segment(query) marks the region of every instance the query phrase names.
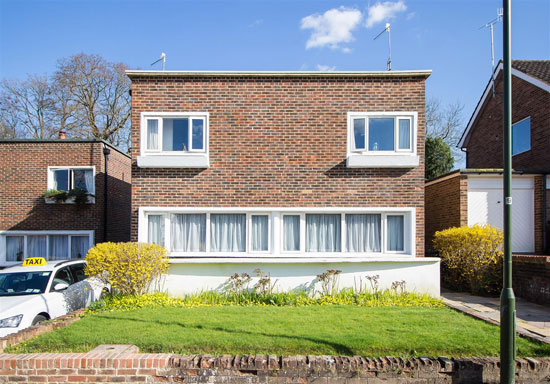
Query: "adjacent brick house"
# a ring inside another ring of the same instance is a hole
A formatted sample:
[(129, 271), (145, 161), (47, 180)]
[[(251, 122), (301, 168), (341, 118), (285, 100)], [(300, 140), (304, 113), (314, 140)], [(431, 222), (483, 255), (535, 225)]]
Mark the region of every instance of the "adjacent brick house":
[(231, 274), (260, 268), (276, 279), (280, 289), (309, 288), (317, 274), (333, 268), (342, 270), (341, 283), (349, 287), (367, 275), (379, 274), (382, 286), (387, 287), (395, 280), (407, 280), (408, 288), (439, 294), (438, 260), (424, 257), (424, 192), (425, 81), (430, 71), (354, 72), (244, 72), (126, 71), (132, 83), (132, 240), (159, 243), (169, 250), (172, 261), (166, 287), (173, 293), (220, 288)]
[[(550, 234), (550, 61), (524, 61), (514, 60), (512, 65), (512, 166), (514, 170), (512, 182), (512, 250), (514, 254), (514, 286), (518, 295), (540, 303), (550, 304), (550, 270), (545, 257), (538, 261), (531, 256), (519, 256), (518, 254), (538, 255), (549, 254)], [(502, 227), (503, 109), (503, 98), (502, 63), (496, 69), (472, 115), (458, 145), (466, 152), (466, 168), (426, 182), (426, 253), (432, 253), (432, 238), (436, 231), (459, 225), (488, 224)]]
[[(108, 143), (98, 140), (64, 140), (0, 140), (0, 226), (0, 266), (10, 265), (30, 256), (40, 256), (50, 259), (62, 259), (70, 257), (84, 257), (87, 250), (96, 243), (106, 241), (128, 241), (130, 237), (131, 163), (130, 157)], [(90, 193), (86, 203), (76, 204), (71, 198), (58, 202), (43, 197), (44, 191), (54, 189), (67, 191), (77, 188)]]

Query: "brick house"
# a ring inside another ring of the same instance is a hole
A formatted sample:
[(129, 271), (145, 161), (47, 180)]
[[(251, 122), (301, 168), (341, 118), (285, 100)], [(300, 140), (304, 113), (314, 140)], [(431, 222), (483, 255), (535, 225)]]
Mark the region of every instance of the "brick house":
[[(514, 254), (514, 284), (519, 295), (541, 303), (550, 304), (550, 258), (535, 259), (533, 255), (550, 255), (550, 61), (533, 61), (513, 60), (512, 65), (512, 163), (513, 170), (512, 185), (512, 250)], [(455, 226), (479, 224), (489, 224), (502, 228), (503, 216), (502, 200), (503, 136), (503, 98), (502, 63), (499, 63), (469, 121), (458, 145), (466, 154), (466, 169), (456, 171), (426, 182), (426, 250), (429, 255), (432, 251), (432, 238), (436, 231)]]
[[(541, 254), (548, 251), (550, 226), (550, 121), (550, 61), (521, 61), (513, 60), (512, 65), (512, 130), (513, 204), (512, 208), (513, 224), (512, 232), (514, 253)], [(503, 137), (502, 129), (503, 97), (502, 64), (499, 63), (472, 115), (458, 145), (466, 152), (466, 170), (453, 172), (426, 183), (426, 247), (429, 252), (434, 231), (462, 224), (489, 224), (502, 227), (502, 193)]]
[[(49, 259), (83, 258), (88, 250), (96, 243), (106, 241), (126, 241), (130, 240), (131, 161), (129, 156), (106, 142), (98, 140), (78, 140), (57, 139), (53, 140), (0, 140), (0, 246), (0, 266), (12, 265), (29, 256), (40, 256)], [(74, 196), (61, 201), (43, 197), (45, 190), (58, 190), (62, 191), (77, 190), (84, 191), (88, 194), (81, 203), (74, 202)]]
[(132, 240), (162, 244), (168, 249), (171, 265), (165, 285), (168, 292), (178, 294), (208, 289), (220, 289), (232, 274), (260, 269), (277, 281), (277, 289), (309, 289), (315, 284), (316, 275), (330, 269), (341, 269), (340, 286), (357, 286), (368, 275), (379, 275), (382, 288), (389, 287), (393, 281), (406, 280), (408, 289), (439, 295), (439, 259), (424, 258), (424, 191), (425, 82), (431, 71), (353, 72), (214, 72), (129, 70), (127, 74), (132, 83)]

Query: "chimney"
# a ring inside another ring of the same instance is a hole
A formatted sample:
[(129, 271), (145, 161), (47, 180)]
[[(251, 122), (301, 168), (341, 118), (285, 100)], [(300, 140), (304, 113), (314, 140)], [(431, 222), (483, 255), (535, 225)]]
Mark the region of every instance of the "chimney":
[(62, 140), (66, 139), (66, 135), (65, 131), (59, 131), (59, 139)]

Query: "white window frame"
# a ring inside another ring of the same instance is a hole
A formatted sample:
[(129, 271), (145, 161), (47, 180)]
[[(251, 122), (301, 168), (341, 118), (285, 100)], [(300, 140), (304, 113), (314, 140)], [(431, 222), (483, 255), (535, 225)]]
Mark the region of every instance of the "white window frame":
[[(420, 166), (420, 158), (417, 154), (418, 117), (418, 113), (413, 111), (377, 112), (354, 112), (347, 112), (347, 151), (346, 166), (350, 168), (412, 168)], [(368, 150), (369, 144), (369, 118), (394, 118), (394, 150), (383, 150), (378, 151)], [(355, 149), (355, 143), (353, 125), (353, 119), (362, 118), (366, 119), (365, 124), (365, 149)], [(410, 149), (399, 149), (399, 121), (403, 119), (409, 119), (411, 123), (410, 128)]]
[[(348, 154), (353, 153), (367, 155), (386, 155), (397, 154), (398, 152), (416, 154), (417, 119), (417, 112), (348, 112), (348, 126), (347, 130), (348, 134)], [(369, 150), (369, 135), (370, 119), (373, 118), (394, 118), (394, 150)], [(362, 118), (365, 119), (365, 149), (359, 149), (355, 148), (355, 142), (353, 120)], [(399, 149), (399, 120), (410, 120), (410, 149)]]
[[(341, 259), (366, 258), (376, 258), (388, 260), (392, 257), (403, 258), (416, 257), (416, 209), (412, 207), (342, 208), (274, 208), (222, 208), (210, 207), (206, 208), (140, 207), (138, 223), (138, 242), (148, 242), (148, 215), (165, 215), (165, 242), (168, 253), (171, 257), (189, 257), (212, 258), (220, 257), (237, 258), (263, 257), (282, 258), (316, 258), (337, 257)], [(246, 214), (246, 247), (245, 252), (210, 252), (210, 214), (237, 214)], [(172, 215), (183, 213), (206, 214), (206, 252), (171, 252), (171, 219)], [(306, 252), (306, 214), (341, 214), (341, 241), (340, 252)], [(347, 242), (345, 214), (381, 214), (381, 252), (347, 252)], [(251, 220), (252, 215), (268, 215), (269, 251), (251, 251)], [(404, 251), (387, 251), (387, 217), (391, 215), (400, 215), (404, 217)], [(283, 224), (285, 215), (298, 215), (300, 219), (300, 249), (296, 251), (284, 251), (283, 242), (284, 231)]]
[[(71, 231), (69, 230), (65, 231), (61, 230), (43, 231), (29, 231), (9, 230), (7, 231), (0, 231), (0, 265), (6, 266), (20, 264), (20, 261), (7, 261), (6, 236), (24, 236), (24, 242), (23, 246), (24, 252), (24, 259), (28, 257), (27, 252), (27, 237), (30, 236), (39, 235), (46, 236), (46, 246), (47, 258), (49, 261), (49, 235), (61, 235), (68, 236), (68, 245), (69, 257), (71, 250), (71, 242), (73, 236), (88, 236), (89, 240), (90, 250), (94, 245), (94, 230)], [(54, 261), (61, 261), (66, 259), (60, 259)]]
[(73, 170), (92, 170), (92, 191), (87, 192), (95, 196), (95, 182), (96, 170), (95, 166), (48, 166), (47, 189), (54, 189), (54, 171), (61, 170), (65, 170), (69, 171), (70, 178), (69, 183), (69, 191), (74, 184), (74, 179)]
[[(408, 228), (407, 218), (404, 214), (398, 213), (386, 213), (382, 215), (382, 222), (384, 230), (382, 232), (384, 241), (383, 242), (383, 246), (382, 248), (386, 254), (406, 254), (407, 248), (407, 234), (410, 232), (407, 232)], [(392, 251), (388, 250), (388, 219), (387, 221), (388, 216), (403, 216), (403, 237), (404, 235), (403, 242), (403, 251)]]
[(526, 120), (529, 120), (529, 148), (523, 151), (515, 153), (516, 154), (512, 153), (512, 156), (514, 156), (527, 152), (531, 150), (531, 135), (532, 131), (531, 126), (531, 116), (528, 116), (524, 118), (514, 123), (513, 122), (511, 128), (512, 140), (512, 151), (513, 149), (513, 133), (514, 125), (516, 125)]
[[(284, 212), (281, 214), (280, 227), (280, 254), (300, 254), (305, 253), (305, 232), (306, 228), (305, 213), (296, 213)], [(288, 251), (284, 250), (284, 216), (300, 216), (299, 226), (299, 232), (300, 239), (299, 250), (295, 251)]]
[[(247, 213), (247, 249), (250, 253), (254, 253), (267, 254), (271, 253), (273, 247), (271, 243), (272, 241), (272, 214), (268, 212), (256, 212), (252, 213)], [(268, 216), (268, 251), (252, 251), (252, 216)]]
[[(141, 156), (163, 154), (173, 156), (184, 156), (192, 154), (208, 154), (209, 112), (141, 112), (141, 133), (140, 137), (141, 147)], [(185, 151), (162, 151), (163, 141), (163, 123), (165, 118), (170, 119), (186, 118), (189, 119), (188, 140), (190, 148)], [(192, 126), (193, 120), (203, 120), (203, 149), (193, 149), (192, 144)], [(158, 134), (158, 149), (148, 149), (147, 146), (147, 128), (149, 120), (157, 120)]]

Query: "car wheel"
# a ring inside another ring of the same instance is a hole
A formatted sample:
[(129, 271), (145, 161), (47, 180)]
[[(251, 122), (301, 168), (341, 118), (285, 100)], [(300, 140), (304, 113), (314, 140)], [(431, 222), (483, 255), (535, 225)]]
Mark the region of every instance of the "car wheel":
[(47, 317), (46, 317), (42, 315), (38, 315), (33, 319), (32, 324), (33, 325), (35, 325), (43, 321), (47, 320)]

